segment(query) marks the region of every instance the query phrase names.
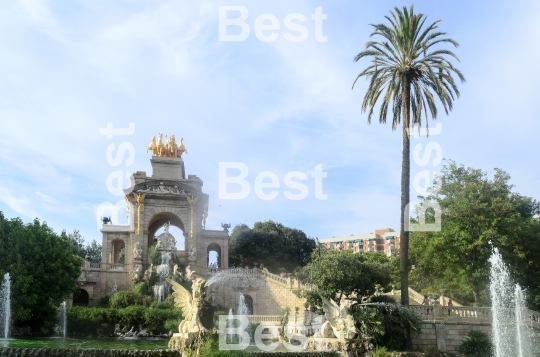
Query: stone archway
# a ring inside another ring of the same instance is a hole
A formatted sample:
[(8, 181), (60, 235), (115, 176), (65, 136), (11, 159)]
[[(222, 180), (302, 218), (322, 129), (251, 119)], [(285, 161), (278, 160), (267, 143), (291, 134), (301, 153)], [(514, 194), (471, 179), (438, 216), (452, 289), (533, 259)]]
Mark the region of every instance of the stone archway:
[(207, 246), (207, 266), (210, 267), (210, 253), (213, 252), (217, 253), (217, 268), (221, 268), (223, 267), (222, 260), (222, 251), (220, 245), (216, 243), (212, 243)]
[(89, 294), (86, 290), (82, 289), (77, 289), (79, 290), (75, 292), (73, 297), (73, 301), (72, 305), (75, 306), (89, 306)]
[(254, 303), (253, 299), (251, 295), (244, 294), (244, 302), (248, 310), (248, 315), (253, 315), (254, 313), (253, 303)]
[(124, 264), (125, 262), (125, 242), (121, 239), (114, 239), (111, 243), (111, 248), (110, 253), (111, 251), (110, 262), (112, 264)]
[[(184, 233), (184, 237), (186, 236), (184, 223), (182, 221), (178, 216), (173, 213), (167, 212), (160, 212), (152, 217), (149, 222), (148, 227), (148, 248), (154, 244), (154, 237), (157, 231), (167, 223), (169, 223), (173, 226), (177, 227)], [(179, 237), (175, 237), (176, 239), (181, 238)]]

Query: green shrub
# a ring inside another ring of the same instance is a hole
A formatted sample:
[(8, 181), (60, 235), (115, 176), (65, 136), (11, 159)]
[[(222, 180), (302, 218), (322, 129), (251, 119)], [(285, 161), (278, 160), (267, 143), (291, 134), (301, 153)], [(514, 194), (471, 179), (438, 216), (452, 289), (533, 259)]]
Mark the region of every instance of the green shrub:
[(494, 355), (494, 347), (488, 335), (481, 331), (474, 330), (470, 330), (464, 337), (462, 343), (459, 348), (459, 352), (465, 355), (465, 357), (490, 357)]
[(120, 326), (130, 328), (133, 326), (137, 329), (141, 326), (156, 334), (169, 332), (169, 328), (165, 327), (166, 320), (175, 320), (178, 322), (182, 317), (181, 310), (176, 308), (172, 309), (168, 309), (146, 308), (142, 306), (130, 306), (122, 309), (91, 307), (73, 307), (67, 309), (68, 317), (69, 331), (70, 335), (84, 335), (95, 334), (99, 329), (103, 329), (103, 324), (107, 324), (112, 327), (116, 324), (120, 324)]
[(116, 293), (111, 296), (109, 302), (109, 306), (112, 308), (120, 309), (135, 305), (141, 305), (141, 295), (135, 293), (131, 291), (121, 291)]
[(354, 312), (357, 326), (361, 334), (372, 337), (375, 345), (385, 347), (390, 350), (406, 350), (407, 340), (406, 330), (410, 327), (412, 337), (420, 333), (422, 320), (420, 316), (411, 309), (392, 304), (380, 303), (373, 303), (375, 304), (357, 308)]
[(170, 332), (171, 331), (174, 333), (178, 332), (179, 325), (182, 320), (183, 319), (169, 319), (165, 321), (164, 326), (165, 329)]
[(206, 340), (202, 345), (200, 349), (199, 357), (252, 357), (252, 355), (246, 351), (240, 350), (227, 351), (225, 350), (219, 350), (218, 338), (217, 335), (209, 335)]
[(100, 299), (98, 305), (100, 307), (107, 307), (109, 306), (110, 296), (105, 296), (101, 298)]
[(378, 346), (371, 354), (372, 357), (391, 357), (391, 356), (387, 351), (386, 347)]
[(143, 282), (138, 282), (140, 283), (135, 284), (132, 290), (133, 292), (134, 293), (138, 295), (149, 295), (149, 293), (147, 285)]
[(219, 316), (222, 315), (228, 315), (228, 312), (224, 310), (215, 310), (213, 314), (213, 317), (214, 327), (217, 328), (219, 327)]
[(150, 306), (151, 308), (162, 309), (172, 309), (175, 307), (174, 302), (175, 301), (167, 299), (166, 301), (160, 302), (153, 301)]
[(396, 304), (396, 302), (395, 298), (389, 295), (377, 295), (379, 296), (374, 296), (370, 298), (371, 303), (383, 303)]

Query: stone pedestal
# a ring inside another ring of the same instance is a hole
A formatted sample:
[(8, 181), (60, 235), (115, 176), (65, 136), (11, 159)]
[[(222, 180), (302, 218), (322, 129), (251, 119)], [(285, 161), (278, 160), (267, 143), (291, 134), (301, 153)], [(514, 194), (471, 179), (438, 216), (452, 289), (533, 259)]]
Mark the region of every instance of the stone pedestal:
[(185, 179), (185, 170), (184, 163), (182, 158), (162, 157), (152, 156), (151, 163), (153, 172), (152, 176), (156, 178), (163, 179), (177, 180), (181, 179)]
[(169, 341), (168, 345), (168, 349), (182, 352), (187, 349), (194, 350), (198, 350), (202, 344), (204, 340), (203, 335), (198, 333), (174, 333)]

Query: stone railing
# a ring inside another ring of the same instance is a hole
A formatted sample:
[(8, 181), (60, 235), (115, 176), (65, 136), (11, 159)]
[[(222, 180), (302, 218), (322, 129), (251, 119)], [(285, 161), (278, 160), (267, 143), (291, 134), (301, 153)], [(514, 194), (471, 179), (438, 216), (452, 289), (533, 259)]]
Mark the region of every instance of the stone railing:
[(425, 321), (431, 321), (435, 320), (440, 321), (480, 322), (491, 322), (491, 309), (488, 307), (454, 307), (442, 306), (437, 303), (434, 305), (430, 305), (426, 306), (422, 305), (410, 305), (409, 308), (416, 312)]
[(129, 271), (130, 267), (126, 264), (116, 263), (112, 264), (106, 263), (96, 263), (87, 261), (86, 260), (81, 268), (86, 271), (99, 270), (125, 271)]
[(289, 277), (285, 278), (278, 275), (267, 272), (257, 268), (250, 269), (238, 268), (208, 268), (207, 271), (210, 277), (211, 276), (218, 273), (225, 272), (228, 274), (236, 274), (243, 275), (241, 274), (258, 275), (263, 276), (267, 280), (271, 281), (278, 284), (290, 289), (294, 289), (311, 288), (310, 286), (303, 284), (297, 279)]
[(408, 290), (409, 294), (409, 298), (413, 300), (419, 304), (422, 304), (424, 299), (424, 296), (414, 290), (410, 288)]
[(98, 263), (87, 261), (85, 261), (83, 267), (81, 267), (85, 270), (101, 270), (101, 264), (103, 263)]
[[(409, 294), (409, 298), (415, 301), (416, 303), (421, 304), (422, 304), (424, 300), (424, 296), (418, 292), (410, 288), (408, 288)], [(464, 306), (460, 304), (455, 301), (453, 301), (453, 306), (460, 307)], [(446, 301), (449, 299), (446, 297), (444, 297), (444, 300)], [(442, 303), (440, 300), (439, 302), (442, 304)]]
[(457, 320), (461, 321), (468, 320), (472, 320), (477, 321), (481, 320), (486, 321), (491, 321), (491, 308), (487, 307), (451, 307), (443, 306), (441, 308), (443, 316), (446, 314), (449, 320)]
[(248, 315), (248, 319), (249, 319), (251, 323), (256, 323), (267, 322), (278, 323), (280, 322), (281, 316), (277, 315)]
[(262, 270), (258, 269), (256, 269), (258, 274), (262, 275), (266, 277), (266, 279), (271, 280), (282, 285), (286, 286), (288, 282), (288, 279), (275, 274), (269, 273), (271, 272), (266, 272)]
[(116, 263), (114, 264), (107, 264), (109, 265), (109, 269), (107, 270), (120, 271), (124, 271), (124, 264)]

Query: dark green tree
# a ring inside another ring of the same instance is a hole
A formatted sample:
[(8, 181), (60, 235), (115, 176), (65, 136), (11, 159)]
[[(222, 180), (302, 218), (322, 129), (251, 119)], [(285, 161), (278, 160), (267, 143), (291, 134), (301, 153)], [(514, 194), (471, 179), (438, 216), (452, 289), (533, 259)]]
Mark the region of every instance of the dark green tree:
[(355, 62), (368, 57), (372, 64), (359, 74), (354, 82), (353, 87), (360, 78), (365, 77), (370, 80), (362, 105), (362, 112), (369, 110), (368, 119), (369, 124), (380, 98), (380, 106), (379, 123), (386, 123), (388, 111), (392, 111), (392, 130), (396, 130), (401, 123), (403, 141), (401, 187), (400, 269), (401, 281), (401, 302), (403, 306), (409, 305), (408, 290), (408, 270), (409, 232), (405, 230), (405, 219), (408, 215), (410, 180), (410, 132), (416, 126), (421, 127), (423, 112), (426, 118), (425, 125), (428, 126), (428, 115), (435, 119), (438, 113), (435, 99), (439, 100), (447, 114), (452, 110), (454, 98), (459, 97), (459, 91), (452, 76), (456, 75), (463, 83), (464, 77), (459, 70), (452, 65), (450, 58), (458, 59), (454, 53), (436, 45), (449, 44), (457, 48), (458, 44), (454, 39), (443, 37), (447, 34), (437, 30), (440, 19), (424, 27), (427, 18), (422, 14), (416, 14), (412, 7), (400, 9), (396, 7), (390, 16), (384, 16), (390, 24), (373, 24), (374, 32), (370, 35), (379, 37), (382, 41), (370, 41), (366, 43), (366, 49), (353, 58)]
[(375, 293), (376, 284), (383, 286), (389, 285), (390, 279), (390, 267), (388, 263), (382, 263), (373, 259), (365, 258), (370, 254), (356, 254), (348, 250), (318, 250), (313, 253), (309, 264), (303, 268), (306, 278), (306, 283), (312, 284), (318, 288), (314, 290), (299, 292), (301, 296), (306, 297), (310, 306), (321, 306), (321, 297), (333, 299), (339, 304), (342, 297), (359, 302), (365, 297), (367, 297)]
[(496, 168), (492, 179), (483, 171), (458, 165), (451, 160), (448, 165), (444, 165), (428, 197), (420, 197), (422, 204), (428, 200), (435, 201), (440, 205), (442, 226), (440, 232), (414, 232), (411, 247), (411, 261), (416, 267), (412, 280), (417, 289), (429, 287), (437, 292), (444, 292), (462, 303), (489, 304), (488, 288), (489, 266), (488, 260), (494, 246), (499, 249), (505, 261), (510, 267), (517, 281), (532, 289), (537, 288), (540, 284), (529, 277), (539, 273), (540, 245), (539, 225), (534, 216), (540, 212), (540, 204), (532, 198), (522, 196), (512, 191), (513, 186), (509, 183), (510, 177), (506, 172)]
[(11, 303), (14, 322), (15, 326), (30, 326), (34, 328), (39, 328), (50, 318), (55, 316), (57, 306), (76, 290), (75, 282), (81, 272), (82, 259), (77, 256), (77, 251), (64, 231), (61, 235), (56, 234), (47, 224), (36, 219), (31, 223), (25, 224), (18, 218), (7, 220), (0, 211), (0, 276), (9, 273), (12, 281)]
[(229, 249), (229, 264), (239, 266), (249, 265), (251, 268), (255, 264), (259, 267), (261, 263), (272, 272), (277, 273), (282, 268), (290, 272), (294, 271), (297, 267), (306, 265), (309, 258), (316, 245), (314, 240), (307, 237), (305, 233), (298, 229), (290, 228), (270, 220), (265, 222), (258, 222), (251, 228), (244, 224), (236, 226), (231, 234)]
[(101, 245), (94, 239), (92, 242), (85, 245), (85, 241), (84, 238), (78, 230), (74, 228), (73, 233), (68, 233), (68, 238), (70, 242), (74, 245), (77, 250), (77, 255), (83, 259), (87, 259), (93, 263), (101, 263)]

